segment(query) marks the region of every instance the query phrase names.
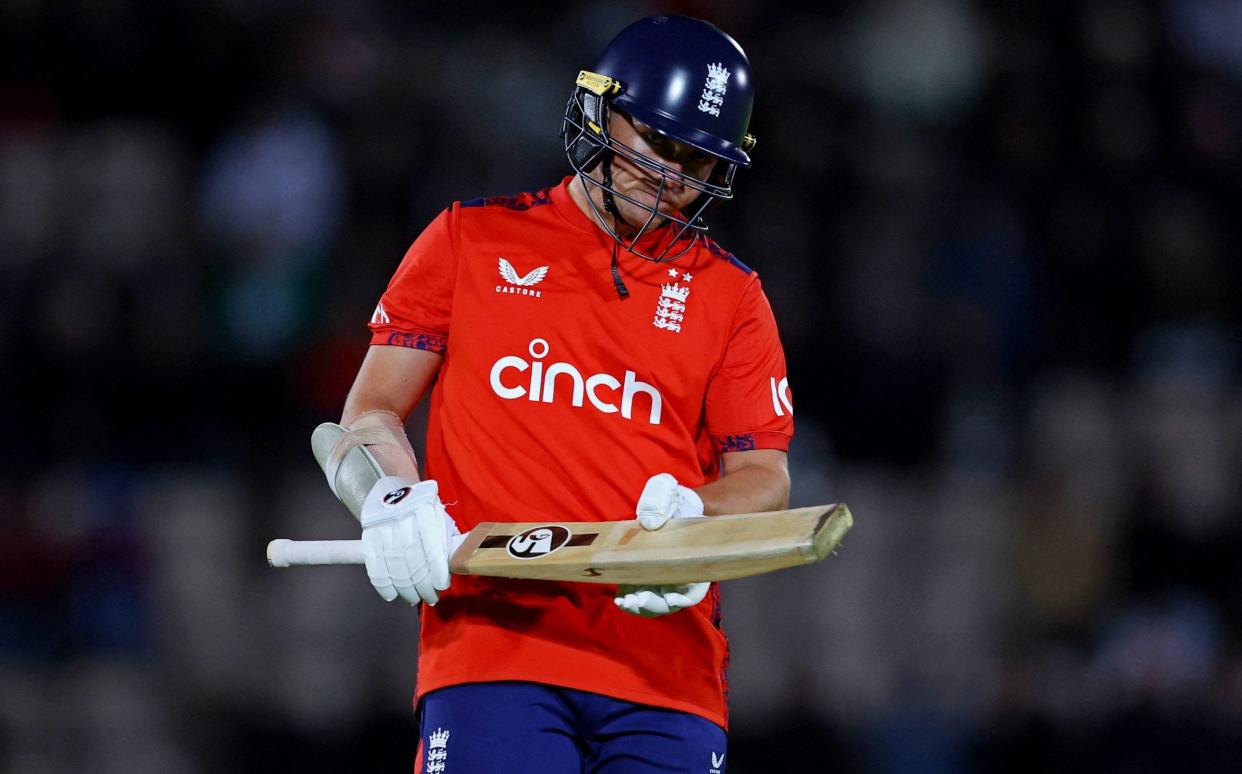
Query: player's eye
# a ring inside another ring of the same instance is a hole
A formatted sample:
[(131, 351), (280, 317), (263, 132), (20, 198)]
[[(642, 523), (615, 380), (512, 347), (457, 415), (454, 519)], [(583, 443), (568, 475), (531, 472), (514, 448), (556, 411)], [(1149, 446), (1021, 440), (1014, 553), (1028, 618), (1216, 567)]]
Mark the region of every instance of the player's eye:
[(696, 151), (691, 154), (688, 160), (691, 165), (696, 166), (703, 166), (709, 164), (714, 158), (712, 155), (701, 151)]
[(712, 161), (714, 157), (707, 153), (680, 144), (664, 136), (654, 132), (648, 132), (642, 136), (650, 147), (659, 155), (665, 158), (683, 163), (691, 167), (703, 167)]
[(675, 155), (676, 149), (673, 143), (669, 140), (661, 135), (652, 132), (644, 136), (645, 140), (659, 155), (672, 158)]

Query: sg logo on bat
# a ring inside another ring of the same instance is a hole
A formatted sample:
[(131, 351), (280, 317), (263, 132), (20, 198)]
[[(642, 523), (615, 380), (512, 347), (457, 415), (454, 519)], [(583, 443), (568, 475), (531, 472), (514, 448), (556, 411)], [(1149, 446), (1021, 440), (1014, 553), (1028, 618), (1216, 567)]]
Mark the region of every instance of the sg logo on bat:
[(507, 544), (507, 552), (516, 559), (530, 559), (543, 557), (555, 551), (568, 543), (572, 535), (567, 528), (557, 525), (548, 525), (531, 528), (511, 537)]

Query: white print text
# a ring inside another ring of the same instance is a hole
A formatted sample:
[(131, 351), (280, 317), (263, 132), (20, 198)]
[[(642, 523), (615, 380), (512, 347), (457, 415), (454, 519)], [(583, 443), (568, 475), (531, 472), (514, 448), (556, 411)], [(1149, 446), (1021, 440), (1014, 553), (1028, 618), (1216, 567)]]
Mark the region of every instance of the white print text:
[[(655, 387), (637, 379), (636, 372), (627, 369), (621, 378), (604, 373), (585, 376), (572, 364), (560, 362), (545, 364), (542, 359), (548, 355), (551, 346), (542, 337), (531, 340), (528, 349), (531, 361), (512, 355), (499, 358), (493, 365), (490, 372), (490, 386), (494, 393), (505, 400), (515, 400), (524, 397), (533, 402), (555, 403), (559, 376), (563, 395), (566, 388), (572, 390), (568, 401), (573, 407), (582, 408), (588, 400), (594, 408), (606, 414), (618, 413), (625, 419), (633, 419), (636, 397), (645, 396), (642, 401), (649, 405), (648, 422), (654, 425), (660, 424), (662, 409), (662, 397)], [(529, 377), (514, 378), (510, 371), (522, 374), (529, 371)], [(619, 391), (620, 405), (614, 402)]]
[(496, 285), (495, 292), (530, 296), (541, 297), (542, 290), (532, 290), (526, 287), (520, 287)]
[(792, 400), (787, 377), (782, 379), (778, 382), (775, 377), (770, 377), (770, 386), (773, 409), (777, 416), (785, 416), (786, 412), (790, 415), (793, 415)]

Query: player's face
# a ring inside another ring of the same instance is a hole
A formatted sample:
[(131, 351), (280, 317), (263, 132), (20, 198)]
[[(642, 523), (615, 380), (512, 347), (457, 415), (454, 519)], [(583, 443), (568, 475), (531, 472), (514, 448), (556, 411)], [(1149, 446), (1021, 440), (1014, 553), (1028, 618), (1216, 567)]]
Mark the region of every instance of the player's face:
[[(614, 111), (610, 115), (610, 131), (612, 138), (648, 158), (685, 175), (704, 180), (710, 175), (717, 162), (716, 157), (668, 137), (641, 122)], [(619, 192), (663, 213), (674, 214), (689, 205), (700, 193), (671, 178), (665, 179), (663, 191), (660, 190), (661, 174), (631, 161), (618, 153), (613, 156), (612, 163), (613, 185)], [(617, 196), (616, 204), (624, 219), (631, 227), (639, 227), (649, 219), (651, 213)]]

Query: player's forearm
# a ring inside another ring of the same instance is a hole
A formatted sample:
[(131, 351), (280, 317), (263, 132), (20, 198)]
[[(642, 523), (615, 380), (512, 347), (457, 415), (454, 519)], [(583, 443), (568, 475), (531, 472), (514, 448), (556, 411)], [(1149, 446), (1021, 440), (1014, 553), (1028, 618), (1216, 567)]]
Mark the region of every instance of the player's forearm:
[(393, 444), (366, 444), (386, 475), (394, 475), (416, 481), (420, 478), (416, 458), (404, 430), (404, 419), (423, 395), (433, 379), (440, 363), (440, 355), (422, 351), (384, 346), (373, 346), (369, 350), (343, 407), (341, 425), (351, 430), (375, 426), (389, 431), (394, 440)]
[(355, 431), (364, 427), (383, 427), (391, 433), (397, 443), (367, 445), (386, 475), (396, 475), (415, 481), (420, 479), (416, 458), (405, 434), (402, 417), (398, 412), (399, 407), (379, 393), (371, 393), (358, 389), (357, 383), (347, 399), (342, 415), (342, 426)]
[(790, 481), (784, 453), (775, 452), (761, 460), (731, 467), (726, 463), (725, 474), (719, 479), (695, 490), (704, 503), (704, 512), (708, 515), (721, 515), (739, 513), (753, 513), (787, 509), (789, 504)]
[(404, 421), (432, 384), (442, 362), (442, 355), (422, 350), (390, 346), (371, 346), (368, 351), (347, 397), (342, 414), (342, 425), (348, 426), (360, 414), (374, 410), (391, 411)]

